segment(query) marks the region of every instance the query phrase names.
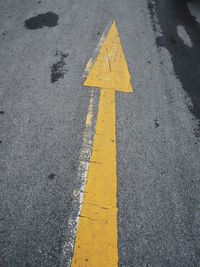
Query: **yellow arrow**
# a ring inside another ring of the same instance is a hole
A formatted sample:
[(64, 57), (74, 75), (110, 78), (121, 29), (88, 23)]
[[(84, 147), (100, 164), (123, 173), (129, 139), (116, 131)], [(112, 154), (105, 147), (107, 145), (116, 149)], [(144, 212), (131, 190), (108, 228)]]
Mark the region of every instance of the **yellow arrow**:
[(115, 91), (132, 92), (130, 80), (130, 76), (115, 22), (112, 25), (88, 76), (84, 83), (84, 86), (97, 87), (101, 89), (100, 100), (92, 153), (87, 177), (87, 181), (83, 201), (78, 228), (72, 262), (72, 267), (80, 267), (84, 266), (97, 267), (118, 266), (118, 260), (117, 222), (117, 185), (116, 162), (116, 134), (115, 95)]

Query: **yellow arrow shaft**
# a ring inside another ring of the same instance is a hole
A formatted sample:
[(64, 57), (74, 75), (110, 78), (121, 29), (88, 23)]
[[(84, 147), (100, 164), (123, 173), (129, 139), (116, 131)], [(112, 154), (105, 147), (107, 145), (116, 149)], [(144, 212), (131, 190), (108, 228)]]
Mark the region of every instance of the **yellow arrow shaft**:
[(96, 132), (94, 138), (93, 149), (90, 161), (86, 185), (80, 217), (77, 233), (72, 263), (72, 267), (77, 267), (88, 266), (92, 267), (113, 266), (118, 266), (117, 230), (117, 186), (116, 163), (116, 133), (115, 94), (114, 90), (101, 89), (100, 94), (100, 98), (98, 114), (96, 126)]

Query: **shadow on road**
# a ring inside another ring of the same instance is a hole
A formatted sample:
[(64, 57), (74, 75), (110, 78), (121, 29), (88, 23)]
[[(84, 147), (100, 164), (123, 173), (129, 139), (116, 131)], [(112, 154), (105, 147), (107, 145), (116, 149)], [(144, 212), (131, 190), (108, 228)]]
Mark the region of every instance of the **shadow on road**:
[[(158, 0), (154, 1), (148, 0), (148, 6), (151, 13), (151, 17), (153, 22), (153, 28), (156, 32), (155, 20), (155, 16), (157, 17), (162, 31), (163, 36), (156, 39), (158, 47), (163, 47), (167, 48), (171, 55), (174, 68), (176, 74), (182, 84), (183, 88), (187, 93), (191, 100), (193, 105), (188, 107), (198, 121), (198, 129), (195, 129), (195, 133), (196, 137), (200, 138), (200, 25), (194, 16), (190, 12), (187, 1), (185, 0), (168, 0), (162, 1)], [(179, 35), (177, 31), (177, 26), (182, 26), (187, 34), (190, 38), (192, 45), (188, 46)]]

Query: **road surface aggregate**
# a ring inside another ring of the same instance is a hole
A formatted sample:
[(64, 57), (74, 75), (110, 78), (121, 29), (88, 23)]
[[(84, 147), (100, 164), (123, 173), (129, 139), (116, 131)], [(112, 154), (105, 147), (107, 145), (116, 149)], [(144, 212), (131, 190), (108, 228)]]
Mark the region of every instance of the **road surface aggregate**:
[(133, 93), (116, 92), (116, 127), (117, 167), (118, 245), (119, 267), (200, 267), (200, 81), (200, 2), (181, 0), (92, 0), (53, 0), (45, 1), (1, 0), (0, 5), (0, 60), (1, 64), (0, 77), (0, 267), (46, 267), (69, 266), (73, 255), (76, 221), (80, 206), (78, 197), (82, 189), (82, 183), (79, 167), (85, 128), (85, 122), (91, 97), (93, 97), (93, 112), (91, 136), (94, 137), (99, 99), (99, 91), (95, 88), (87, 88), (83, 86), (85, 66), (91, 57), (104, 31), (112, 21), (116, 21), (122, 45), (132, 79)]

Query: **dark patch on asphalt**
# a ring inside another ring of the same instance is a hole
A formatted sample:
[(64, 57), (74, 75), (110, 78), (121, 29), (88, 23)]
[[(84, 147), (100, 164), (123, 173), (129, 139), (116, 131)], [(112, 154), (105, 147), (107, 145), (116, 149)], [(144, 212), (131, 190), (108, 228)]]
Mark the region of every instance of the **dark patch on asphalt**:
[(39, 29), (45, 27), (56, 27), (54, 26), (58, 25), (58, 19), (59, 19), (58, 15), (52, 12), (48, 12), (44, 14), (38, 14), (37, 16), (29, 18), (30, 19), (25, 20), (25, 27), (31, 30)]
[(1, 139), (0, 141), (0, 145), (2, 143)]
[(155, 125), (155, 129), (159, 127), (159, 124), (157, 119), (154, 120)]
[(196, 124), (196, 126), (194, 128), (194, 135), (198, 138), (198, 142), (200, 139), (200, 129), (199, 131), (200, 127), (200, 122), (199, 120)]
[[(156, 31), (156, 18), (157, 16), (163, 35), (163, 36), (157, 38), (157, 46), (167, 48), (171, 56), (174, 67), (175, 72), (178, 78), (182, 84), (183, 89), (186, 91), (192, 102), (192, 106), (189, 106), (189, 109), (194, 116), (197, 120), (198, 130), (196, 129), (194, 132), (196, 137), (199, 137), (200, 133), (200, 52), (200, 25), (193, 15), (189, 11), (186, 0), (170, 0), (160, 1), (158, 0), (154, 1), (148, 0), (148, 7), (150, 11), (154, 31)], [(177, 29), (178, 25), (182, 25), (189, 36), (192, 42), (192, 47), (187, 46), (178, 34)]]
[(39, 4), (42, 2), (40, 1), (36, 2)]
[(56, 52), (56, 55), (54, 56), (60, 56), (60, 60), (53, 64), (50, 69), (51, 69), (51, 83), (55, 83), (56, 82), (61, 78), (63, 78), (67, 70), (64, 69), (64, 67), (66, 64), (64, 60), (65, 60), (65, 58), (69, 55), (61, 52)]
[(0, 114), (4, 114), (4, 111), (0, 111)]
[(155, 7), (153, 2), (150, 1), (152, 0), (148, 0), (148, 9), (149, 9), (152, 22), (154, 32), (156, 32), (156, 20), (155, 17), (156, 19)]
[(56, 175), (54, 173), (51, 173), (51, 175), (50, 173), (48, 177), (51, 181), (52, 180), (54, 179)]

